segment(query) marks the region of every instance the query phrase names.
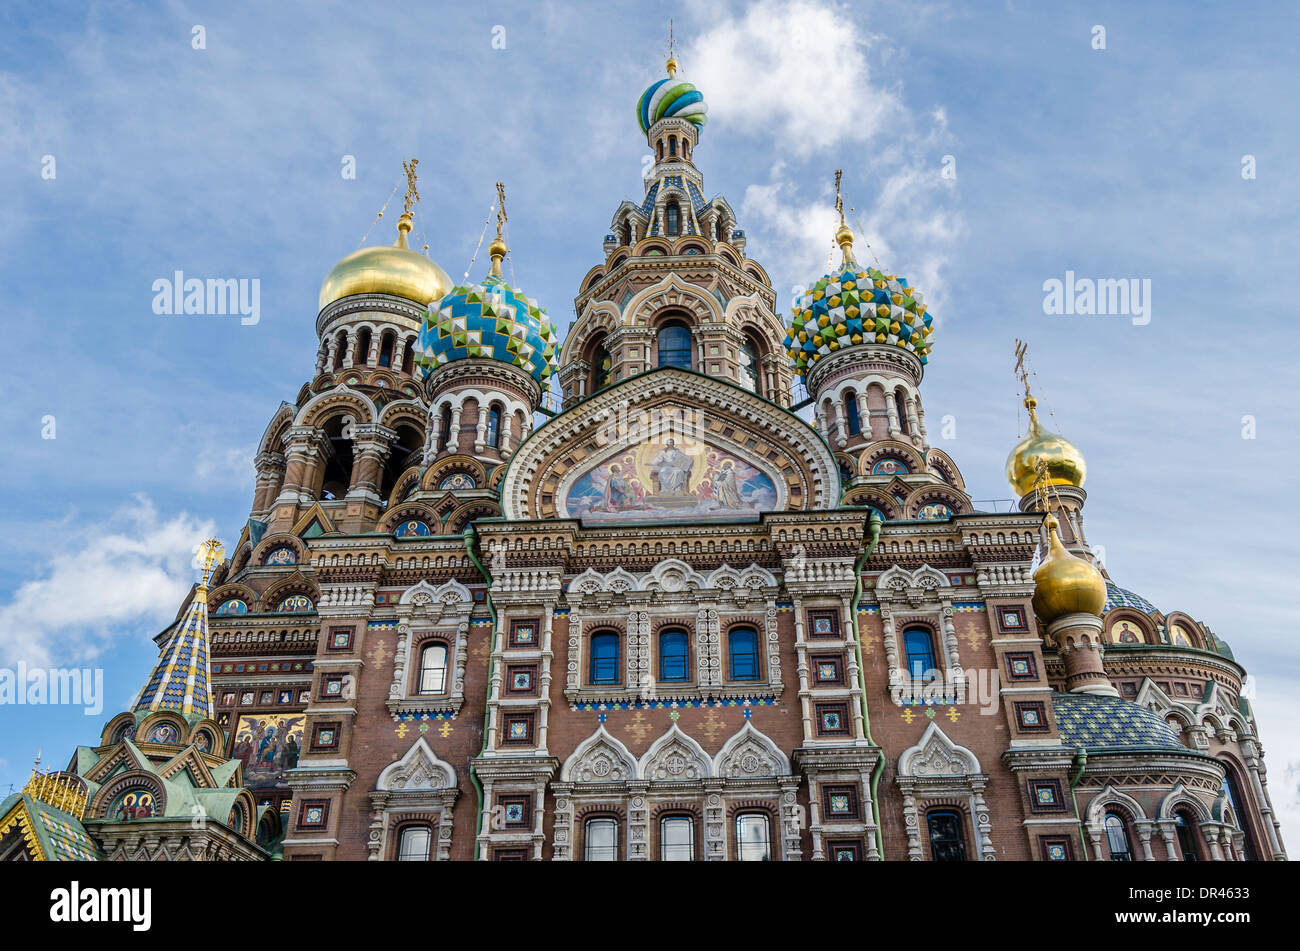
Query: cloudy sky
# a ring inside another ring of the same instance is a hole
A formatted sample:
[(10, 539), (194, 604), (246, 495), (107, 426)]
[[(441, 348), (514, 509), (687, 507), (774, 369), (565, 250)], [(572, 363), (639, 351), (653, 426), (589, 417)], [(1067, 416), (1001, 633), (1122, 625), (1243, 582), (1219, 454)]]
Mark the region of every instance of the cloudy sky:
[[(362, 240), (390, 242), (398, 203), (370, 230), (411, 155), (422, 159), (417, 239), (457, 279), (469, 266), (499, 178), (508, 184), (512, 262), (517, 281), (565, 326), (580, 277), (601, 259), (601, 239), (621, 198), (638, 197), (645, 146), (632, 112), (639, 91), (661, 74), (668, 14), (675, 16), (682, 73), (704, 92), (711, 114), (696, 156), (709, 194), (726, 194), (785, 303), (794, 287), (822, 273), (831, 244), (833, 170), (841, 167), (860, 250), (924, 289), (939, 326), (923, 392), (932, 439), (957, 459), (975, 499), (1010, 499), (1002, 463), (1024, 427), (1011, 366), (1014, 339), (1028, 339), (1042, 408), (1089, 457), (1087, 526), (1118, 583), (1206, 621), (1252, 671), (1274, 797), (1300, 849), (1299, 661), (1285, 604), (1297, 569), (1293, 519), (1283, 513), (1300, 455), (1294, 407), (1296, 204), (1297, 21), (1285, 4), (1089, 3), (854, 3), (772, 0), (751, 4), (696, 1), (686, 5), (499, 3), (455, 13), (427, 4), (8, 3), (0, 11), (0, 304), (9, 360), (0, 418), (7, 503), (0, 517), (0, 664), (96, 665), (106, 672), (103, 715), (62, 708), (0, 707), (0, 794), (24, 780), (39, 746), (57, 763), (132, 699), (156, 654), (150, 638), (173, 617), (191, 580), (191, 547), (211, 531), (233, 543), (252, 500), (251, 452), (271, 415), (313, 372), (317, 289), (328, 268)], [(156, 316), (152, 283), (179, 270), (188, 276), (260, 279), (261, 319)], [(1071, 272), (1080, 278), (1150, 280), (1150, 318), (1045, 315), (1043, 283)]]

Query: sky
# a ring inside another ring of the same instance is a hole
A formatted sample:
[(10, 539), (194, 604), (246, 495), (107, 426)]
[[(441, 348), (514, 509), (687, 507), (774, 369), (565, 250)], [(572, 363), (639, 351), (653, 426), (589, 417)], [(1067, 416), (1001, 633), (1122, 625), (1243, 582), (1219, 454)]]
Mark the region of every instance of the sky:
[[(1013, 368), (1014, 340), (1027, 340), (1043, 418), (1088, 456), (1086, 527), (1117, 584), (1206, 622), (1250, 670), (1273, 799), (1296, 849), (1300, 841), (1300, 660), (1288, 617), (1298, 559), (1288, 493), (1300, 463), (1294, 366), (1300, 80), (1291, 63), (1300, 22), (1288, 4), (831, 2), (826, 0), (644, 4), (492, 3), (457, 8), (371, 3), (8, 3), (0, 8), (0, 308), (7, 348), (0, 469), (8, 501), (0, 515), (0, 667), (55, 665), (103, 669), (103, 710), (92, 716), (68, 706), (0, 707), (0, 795), (26, 779), (38, 750), (57, 765), (135, 697), (157, 654), (151, 638), (174, 617), (193, 578), (192, 547), (212, 532), (233, 544), (253, 500), (252, 452), (280, 401), (292, 401), (314, 369), (317, 290), (330, 266), (362, 243), (391, 243), (405, 158), (420, 157), (420, 202), (414, 239), (457, 280), (470, 268), (499, 180), (506, 182), (513, 279), (567, 327), (580, 278), (603, 259), (601, 243), (621, 199), (639, 199), (646, 146), (633, 113), (641, 89), (662, 75), (668, 16), (674, 17), (681, 73), (704, 93), (710, 117), (695, 155), (708, 195), (725, 194), (782, 303), (825, 270), (834, 228), (833, 170), (840, 168), (858, 252), (919, 285), (936, 317), (935, 347), (921, 388), (931, 440), (957, 460), (973, 498), (1006, 507), (1005, 456), (1025, 429)], [(156, 315), (153, 283), (180, 270), (187, 276), (259, 280), (260, 318)], [(1045, 282), (1136, 279), (1149, 309), (1132, 317), (1045, 313)]]

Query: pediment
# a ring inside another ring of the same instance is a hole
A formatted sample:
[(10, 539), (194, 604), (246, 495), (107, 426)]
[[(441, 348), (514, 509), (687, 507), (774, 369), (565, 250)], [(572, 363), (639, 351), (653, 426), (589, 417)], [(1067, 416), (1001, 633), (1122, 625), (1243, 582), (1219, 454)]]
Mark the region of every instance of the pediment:
[(829, 446), (799, 417), (729, 382), (674, 368), (663, 368), (620, 382), (579, 403), (532, 434), (512, 457), (502, 482), (503, 515), (509, 519), (579, 518), (588, 523), (734, 521), (756, 519), (765, 512), (828, 509), (837, 504), (840, 492), (838, 468)]

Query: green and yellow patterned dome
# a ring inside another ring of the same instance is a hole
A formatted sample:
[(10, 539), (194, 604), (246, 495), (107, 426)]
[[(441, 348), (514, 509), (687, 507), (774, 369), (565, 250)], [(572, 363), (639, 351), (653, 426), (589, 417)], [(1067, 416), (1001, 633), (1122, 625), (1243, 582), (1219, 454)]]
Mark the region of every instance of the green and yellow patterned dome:
[(932, 348), (932, 317), (919, 290), (910, 286), (906, 279), (857, 264), (852, 255), (852, 230), (842, 225), (836, 235), (844, 256), (839, 270), (825, 275), (793, 300), (792, 320), (785, 343), (798, 376), (804, 376), (819, 359), (846, 347), (866, 343), (899, 347), (914, 353), (924, 365)]

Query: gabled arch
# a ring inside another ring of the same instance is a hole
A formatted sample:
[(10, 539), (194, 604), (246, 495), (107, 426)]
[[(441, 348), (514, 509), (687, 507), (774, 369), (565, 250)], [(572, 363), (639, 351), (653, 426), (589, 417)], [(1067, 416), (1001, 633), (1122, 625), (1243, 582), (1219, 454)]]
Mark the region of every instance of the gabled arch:
[(748, 719), (740, 729), (725, 742), (714, 759), (714, 774), (725, 779), (738, 779), (761, 778), (789, 775), (791, 771), (790, 761), (777, 744), (755, 727)]
[(362, 392), (345, 385), (335, 387), (312, 398), (299, 410), (294, 425), (299, 426), (319, 426), (328, 419), (341, 412), (355, 414), (355, 422), (359, 424), (373, 423), (378, 416), (378, 409), (372, 399)]
[(257, 453), (272, 452), (278, 453), (282, 451), (281, 438), (286, 430), (293, 424), (295, 409), (292, 404), (282, 401), (267, 426), (259, 443)]
[(650, 746), (638, 761), (637, 768), (639, 777), (651, 782), (688, 782), (701, 781), (711, 777), (713, 772), (712, 760), (695, 740), (680, 729), (674, 721), (669, 729)]
[(936, 723), (932, 721), (918, 743), (904, 751), (898, 761), (898, 776), (951, 778), (981, 774), (981, 769), (978, 759), (972, 751), (953, 742)]
[(1185, 808), (1192, 812), (1196, 819), (1200, 822), (1211, 820), (1210, 811), (1202, 801), (1192, 794), (1181, 779), (1159, 802), (1156, 811), (1156, 819), (1172, 820), (1175, 816), (1176, 809)]
[(1126, 813), (1131, 821), (1139, 821), (1149, 819), (1139, 801), (1119, 790), (1114, 784), (1108, 784), (1090, 802), (1087, 809), (1087, 823), (1096, 829), (1100, 829), (1106, 810), (1118, 809)]
[(600, 724), (593, 734), (577, 746), (561, 767), (560, 778), (563, 783), (625, 783), (638, 779), (637, 762), (628, 749), (616, 738), (606, 731), (604, 724)]
[(429, 791), (455, 789), (458, 784), (455, 768), (439, 758), (422, 735), (417, 738), (405, 754), (382, 770), (376, 780), (375, 791)]
[(706, 322), (719, 322), (723, 317), (719, 302), (703, 288), (684, 281), (674, 272), (667, 275), (660, 281), (640, 291), (631, 299), (623, 310), (622, 321), (625, 326), (648, 326), (653, 318), (665, 308), (671, 308), (688, 316), (694, 325)]

